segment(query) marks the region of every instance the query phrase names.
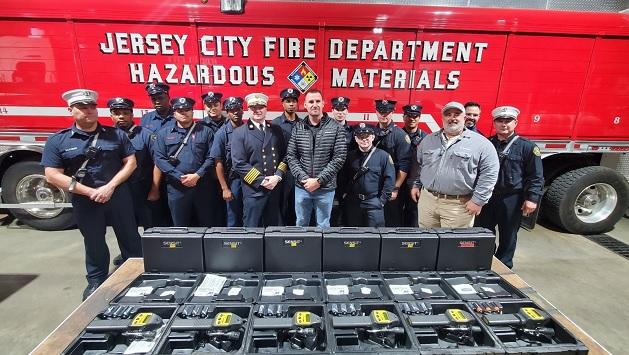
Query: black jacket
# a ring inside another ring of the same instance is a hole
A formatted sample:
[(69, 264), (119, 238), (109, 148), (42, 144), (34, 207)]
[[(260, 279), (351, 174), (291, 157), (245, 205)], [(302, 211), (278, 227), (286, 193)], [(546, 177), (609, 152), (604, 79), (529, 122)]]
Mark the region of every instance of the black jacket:
[(317, 130), (308, 124), (308, 116), (295, 124), (289, 141), (286, 158), (291, 172), (295, 179), (295, 183), (301, 187), (301, 181), (308, 178), (315, 177), (319, 179), (322, 189), (336, 189), (336, 175), (344, 164), (347, 152), (345, 130), (332, 118), (324, 114)]

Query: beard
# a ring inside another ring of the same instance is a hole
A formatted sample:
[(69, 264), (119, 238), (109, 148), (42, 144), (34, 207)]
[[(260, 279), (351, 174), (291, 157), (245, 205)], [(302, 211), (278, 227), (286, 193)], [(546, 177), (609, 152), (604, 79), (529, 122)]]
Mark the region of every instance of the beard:
[(463, 121), (458, 123), (449, 123), (445, 125), (444, 126), (444, 131), (448, 134), (452, 135), (461, 133), (463, 129), (464, 125)]

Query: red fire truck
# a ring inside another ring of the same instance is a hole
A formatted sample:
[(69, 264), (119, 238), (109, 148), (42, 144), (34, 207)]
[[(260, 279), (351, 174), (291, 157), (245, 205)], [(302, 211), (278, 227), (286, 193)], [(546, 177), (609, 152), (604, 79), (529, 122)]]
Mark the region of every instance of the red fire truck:
[[(156, 2), (131, 0), (45, 2), (29, 0), (4, 0), (0, 17), (0, 176), (2, 180), (2, 206), (23, 222), (37, 229), (54, 230), (72, 225), (68, 193), (46, 184), (39, 161), (45, 140), (52, 133), (72, 123), (60, 94), (68, 89), (87, 88), (99, 91), (99, 114), (105, 124), (110, 123), (104, 104), (109, 97), (124, 95), (136, 101), (136, 118), (152, 108), (143, 88), (147, 82), (161, 81), (171, 85), (171, 95), (198, 98), (208, 90), (241, 96), (258, 90), (271, 96), (270, 111), (280, 112), (279, 91), (290, 86), (304, 92), (312, 88), (322, 89), (325, 99), (340, 95), (351, 97), (350, 121), (375, 121), (373, 99), (384, 98), (422, 105), (421, 128), (429, 132), (440, 129), (440, 109), (448, 100), (480, 102), (483, 112), (478, 128), (487, 135), (492, 134), (491, 109), (499, 105), (514, 105), (521, 110), (518, 133), (534, 140), (542, 150), (547, 188), (541, 210), (548, 218), (573, 233), (597, 233), (609, 230), (625, 212), (628, 204), (629, 146), (629, 15), (622, 14), (503, 9), (488, 9), (361, 4), (248, 0), (242, 13), (224, 13), (217, 2), (178, 0)], [(199, 103), (194, 116), (202, 118), (202, 108)], [(399, 110), (395, 119), (401, 121)]]

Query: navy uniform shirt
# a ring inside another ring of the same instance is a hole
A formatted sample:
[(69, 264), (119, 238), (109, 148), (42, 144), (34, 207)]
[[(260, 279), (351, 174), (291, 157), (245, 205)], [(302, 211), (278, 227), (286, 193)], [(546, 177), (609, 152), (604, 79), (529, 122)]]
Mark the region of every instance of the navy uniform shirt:
[(153, 148), (153, 143), (156, 137), (156, 136), (147, 129), (143, 127), (134, 125), (127, 131), (120, 128), (127, 136), (130, 140), (135, 150), (135, 154), (137, 162), (137, 167), (129, 178), (129, 182), (151, 181), (153, 172), (153, 160), (152, 156)]
[(41, 164), (45, 167), (60, 168), (64, 169), (64, 174), (70, 176), (74, 175), (86, 159), (85, 152), (92, 143), (95, 133), (99, 133), (96, 145), (98, 151), (95, 157), (86, 164), (86, 176), (79, 181), (84, 185), (94, 188), (107, 184), (121, 169), (123, 165), (123, 159), (135, 153), (133, 146), (125, 133), (118, 128), (98, 125), (94, 132), (85, 132), (77, 128), (76, 125), (58, 132), (51, 136), (47, 141), (44, 148)]
[(403, 129), (405, 133), (409, 136), (411, 143), (411, 168), (409, 172), (407, 177), (406, 184), (410, 187), (412, 187), (413, 183), (416, 178), (418, 172), (419, 166), (416, 157), (417, 153), (417, 148), (422, 139), (426, 136), (425, 132), (418, 128), (415, 132), (407, 132), (406, 129)]
[(292, 130), (296, 122), (303, 120), (297, 114), (295, 120), (291, 121), (287, 119), (285, 113), (281, 113), (283, 114), (273, 119), (271, 123), (281, 128), (284, 135), (284, 140), (287, 145), (291, 136)]
[(160, 116), (156, 110), (154, 110), (143, 115), (140, 121), (140, 126), (144, 127), (150, 131), (156, 133), (165, 126), (170, 125), (175, 123), (174, 112), (170, 109), (166, 117)]
[(208, 116), (204, 116), (202, 123), (206, 125), (212, 130), (214, 134), (224, 125), (227, 119), (223, 116), (221, 116), (219, 120), (214, 120)]
[(411, 144), (412, 151), (416, 151), (417, 147), (421, 141), (426, 135), (427, 134), (418, 128), (415, 132), (408, 132), (404, 129), (403, 129), (405, 133), (409, 136)]
[(346, 139), (347, 150), (348, 152), (352, 149), (357, 148), (357, 147), (353, 134), (353, 127), (348, 124), (346, 120), (343, 126), (342, 124), (345, 133)]
[(396, 171), (409, 172), (411, 167), (411, 142), (409, 137), (404, 130), (395, 125), (393, 121), (384, 129), (380, 128), (380, 124), (376, 124), (374, 128), (376, 139), (375, 137), (374, 145), (378, 144), (377, 147), (389, 153), (393, 159)]
[(265, 176), (277, 175), (281, 177), (288, 169), (285, 159), (286, 147), (284, 140), (284, 136), (280, 127), (265, 122), (265, 132), (263, 132), (250, 121), (250, 122), (235, 129), (232, 135), (231, 146), (232, 144), (232, 156), (233, 168), (242, 179), (243, 183), (243, 194), (251, 196), (263, 196), (268, 190), (260, 185)]
[(177, 157), (179, 162), (176, 166), (171, 163), (168, 158), (174, 154), (185, 137), (188, 129), (182, 128), (175, 124), (170, 127), (166, 127), (158, 132), (154, 146), (154, 153), (155, 163), (161, 171), (165, 173), (170, 180), (179, 182), (182, 175), (195, 173), (202, 177), (209, 171), (213, 164), (210, 152), (214, 135), (210, 128), (203, 124), (197, 123), (186, 144)]
[(356, 175), (370, 152), (363, 152), (357, 148), (348, 153), (345, 170), (347, 173), (345, 177), (348, 182), (348, 193), (354, 195), (361, 194), (372, 197), (377, 197), (377, 202), (381, 205), (372, 205), (375, 200), (369, 201), (366, 200), (361, 202), (361, 207), (365, 207), (382, 208), (386, 203), (390, 197), (395, 185), (395, 170), (392, 158), (388, 153), (381, 149), (375, 148), (376, 149), (366, 165), (367, 172), (359, 176)]
[(538, 204), (542, 196), (542, 191), (544, 183), (541, 154), (539, 148), (532, 142), (526, 138), (520, 137), (511, 145), (508, 152), (505, 156), (501, 157), (501, 153), (509, 142), (516, 136), (513, 134), (505, 141), (498, 140), (497, 136), (490, 137), (490, 141), (496, 148), (499, 158), (500, 164), (500, 168), (497, 182), (494, 189), (494, 195), (499, 194), (517, 192), (523, 191), (525, 199)]
[(225, 174), (230, 180), (238, 177), (235, 173), (234, 174), (231, 153), (231, 143), (232, 135), (235, 129), (231, 123), (227, 122), (215, 133), (214, 140), (211, 151), (211, 156), (214, 161), (219, 160), (223, 162)]

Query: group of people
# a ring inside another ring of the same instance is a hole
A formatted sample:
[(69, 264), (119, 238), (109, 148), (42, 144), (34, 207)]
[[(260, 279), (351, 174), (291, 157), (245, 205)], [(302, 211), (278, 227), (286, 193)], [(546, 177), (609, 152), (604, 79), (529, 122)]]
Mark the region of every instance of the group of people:
[[(511, 268), (520, 218), (534, 211), (542, 195), (543, 180), (540, 151), (533, 143), (515, 133), (519, 112), (515, 107), (503, 106), (492, 110), (496, 134), (487, 140), (475, 127), (481, 113), (479, 104), (451, 102), (442, 107), (443, 129), (426, 135), (418, 126), (423, 106), (413, 103), (403, 106), (403, 129), (392, 122), (397, 102), (385, 99), (374, 101), (378, 122), (374, 125), (362, 123), (352, 126), (347, 122), (351, 98), (341, 96), (331, 99), (331, 116), (325, 111), (326, 103), (320, 90), (308, 90), (303, 100), (306, 117), (297, 116), (301, 93), (291, 87), (280, 91), (283, 113), (272, 120), (267, 116), (268, 95), (253, 92), (245, 97), (226, 97), (215, 91), (201, 96), (206, 115), (201, 122), (193, 119), (194, 98), (170, 96), (169, 85), (151, 82), (145, 88), (155, 110), (143, 115), (138, 126), (134, 123), (132, 99), (117, 96), (107, 101), (114, 127), (99, 125), (96, 104), (99, 95), (92, 90), (78, 89), (62, 94), (74, 119), (72, 126), (51, 136), (45, 145), (42, 161), (48, 182), (71, 193), (77, 225), (84, 237), (88, 286), (83, 294), (86, 299), (107, 277), (110, 256), (105, 241), (105, 227), (112, 224), (121, 250), (119, 261), (142, 254), (137, 226), (235, 226), (256, 227), (286, 225), (329, 227), (340, 226), (470, 227), (475, 225), (500, 230), (500, 240), (496, 255)], [(245, 102), (249, 113), (247, 123), (243, 121)]]

